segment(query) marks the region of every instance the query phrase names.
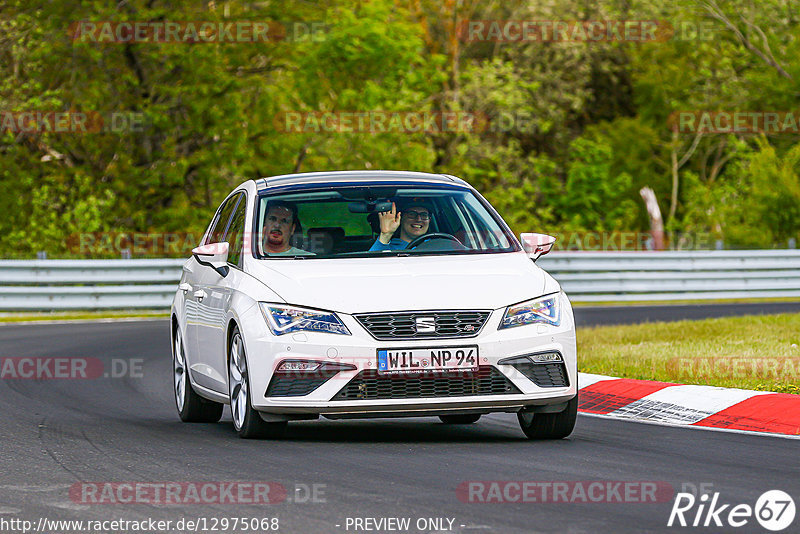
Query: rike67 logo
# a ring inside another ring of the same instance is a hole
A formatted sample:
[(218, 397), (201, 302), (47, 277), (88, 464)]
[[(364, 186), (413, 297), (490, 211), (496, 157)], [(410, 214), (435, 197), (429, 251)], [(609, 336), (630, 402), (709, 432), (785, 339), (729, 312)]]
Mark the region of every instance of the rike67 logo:
[(744, 503), (734, 505), (721, 502), (719, 492), (715, 492), (710, 496), (706, 492), (698, 498), (691, 493), (677, 493), (669, 518), (667, 526), (696, 527), (719, 527), (728, 526), (736, 528), (748, 525), (754, 519), (765, 529), (772, 531), (782, 531), (793, 523), (796, 512), (795, 503), (791, 496), (780, 490), (771, 490), (762, 494), (756, 501), (754, 506)]

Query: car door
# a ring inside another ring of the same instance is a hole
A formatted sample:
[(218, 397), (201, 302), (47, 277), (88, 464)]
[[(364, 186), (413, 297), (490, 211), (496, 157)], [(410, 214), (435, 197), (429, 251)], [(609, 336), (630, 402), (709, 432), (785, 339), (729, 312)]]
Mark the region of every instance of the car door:
[(235, 289), (241, 282), (240, 262), (247, 204), (245, 193), (238, 193), (236, 198), (233, 212), (225, 231), (219, 241), (229, 242), (229, 254), (228, 258), (229, 272), (224, 277), (212, 268), (205, 268), (199, 278), (200, 282), (198, 286), (202, 300), (197, 304), (202, 319), (198, 323), (197, 339), (199, 354), (199, 363), (203, 366), (198, 368), (198, 373), (202, 373), (210, 388), (223, 393), (227, 392), (226, 338), (227, 326), (225, 319)]
[[(197, 262), (196, 258), (192, 258), (189, 263), (187, 277), (188, 286), (184, 301), (187, 321), (187, 344), (190, 352), (189, 361), (189, 368), (193, 381), (200, 386), (217, 391), (224, 391), (224, 387), (219, 384), (221, 380), (224, 384), (225, 378), (217, 375), (208, 364), (201, 338), (205, 337), (207, 328), (216, 328), (214, 316), (207, 297), (209, 293), (209, 286), (215, 282), (215, 277), (221, 276), (213, 269)], [(237, 194), (230, 197), (222, 203), (215, 216), (204, 239), (202, 244), (208, 244), (222, 241), (234, 210), (242, 195)]]

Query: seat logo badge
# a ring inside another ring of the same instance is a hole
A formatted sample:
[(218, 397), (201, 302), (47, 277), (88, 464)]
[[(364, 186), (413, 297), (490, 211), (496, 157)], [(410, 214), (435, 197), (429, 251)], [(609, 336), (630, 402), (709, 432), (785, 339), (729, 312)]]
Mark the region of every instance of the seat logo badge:
[(436, 333), (436, 322), (435, 317), (416, 317), (415, 320), (416, 331), (418, 334), (427, 333)]

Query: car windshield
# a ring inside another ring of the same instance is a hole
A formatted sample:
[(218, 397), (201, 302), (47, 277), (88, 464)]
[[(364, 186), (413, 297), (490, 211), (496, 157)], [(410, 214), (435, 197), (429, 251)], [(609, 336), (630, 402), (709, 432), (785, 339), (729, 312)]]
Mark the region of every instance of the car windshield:
[(498, 253), (518, 250), (512, 235), (478, 196), (467, 188), (444, 186), (397, 185), (388, 186), (380, 184), (280, 192), (262, 194), (256, 206), (255, 237), (255, 255), (260, 258), (304, 258), (372, 257), (406, 255)]

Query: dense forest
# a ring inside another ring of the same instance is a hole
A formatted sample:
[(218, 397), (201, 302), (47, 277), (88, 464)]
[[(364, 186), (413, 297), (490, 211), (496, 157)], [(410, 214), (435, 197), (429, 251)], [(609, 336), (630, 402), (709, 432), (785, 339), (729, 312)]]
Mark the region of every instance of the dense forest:
[[(516, 231), (539, 231), (563, 236), (651, 231), (651, 222), (641, 190), (652, 189), (671, 246), (724, 243), (725, 248), (793, 247), (800, 232), (800, 4), (795, 0), (545, 0), (541, 1), (439, 0), (201, 1), (169, 2), (163, 0), (77, 1), (0, 0), (0, 257), (77, 257), (87, 253), (75, 248), (76, 236), (103, 233), (201, 233), (217, 205), (230, 189), (245, 179), (294, 172), (349, 169), (404, 169), (455, 174), (468, 180), (496, 206)], [(172, 38), (160, 31), (174, 22)]]

